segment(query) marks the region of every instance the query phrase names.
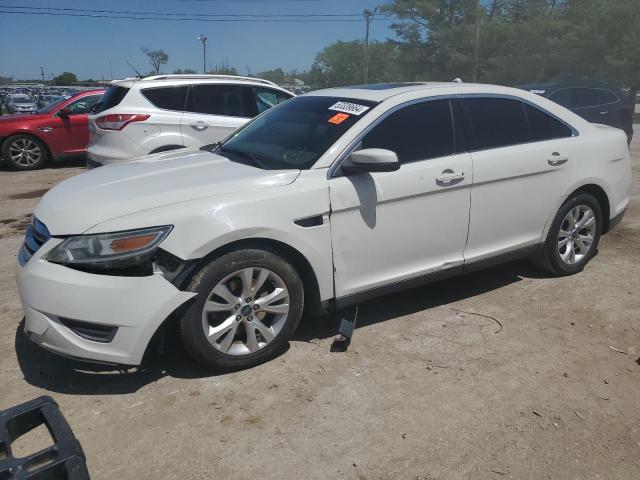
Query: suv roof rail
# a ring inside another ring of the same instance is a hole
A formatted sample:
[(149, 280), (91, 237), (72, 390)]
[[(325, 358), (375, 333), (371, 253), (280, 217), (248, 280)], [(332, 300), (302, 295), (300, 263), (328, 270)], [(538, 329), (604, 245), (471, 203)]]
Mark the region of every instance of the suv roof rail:
[(191, 79), (212, 79), (235, 80), (246, 80), (275, 86), (279, 86), (275, 83), (264, 79), (259, 78), (242, 76), (230, 75), (208, 74), (167, 74), (165, 75), (157, 75), (143, 78), (144, 81), (160, 80)]

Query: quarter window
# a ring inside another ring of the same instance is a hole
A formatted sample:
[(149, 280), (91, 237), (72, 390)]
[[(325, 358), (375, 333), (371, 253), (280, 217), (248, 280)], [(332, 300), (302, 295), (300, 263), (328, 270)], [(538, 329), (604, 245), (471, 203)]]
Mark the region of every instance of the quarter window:
[(467, 108), (474, 133), (471, 149), (476, 150), (504, 147), (528, 142), (530, 138), (529, 129), (522, 101), (502, 98), (467, 98), (463, 100)]
[(243, 90), (241, 86), (229, 85), (210, 85), (205, 84), (192, 86), (189, 93), (187, 103), (187, 111), (195, 113), (209, 114), (238, 117), (246, 117), (247, 108), (243, 99)]
[(145, 89), (140, 92), (156, 107), (167, 110), (179, 111), (183, 111), (188, 87), (184, 86), (177, 87), (166, 87)]
[(572, 136), (572, 131), (568, 126), (539, 109), (525, 103), (524, 105), (531, 132), (531, 139), (534, 141), (540, 141), (568, 137)]
[(408, 106), (391, 114), (369, 132), (362, 141), (362, 148), (380, 148), (394, 151), (401, 163), (405, 163), (450, 155), (455, 152), (454, 132), (450, 104), (448, 100), (432, 100)]
[(253, 90), (253, 94), (256, 104), (256, 110), (258, 114), (263, 112), (291, 98), (291, 96), (279, 91), (265, 88), (256, 87), (251, 90)]

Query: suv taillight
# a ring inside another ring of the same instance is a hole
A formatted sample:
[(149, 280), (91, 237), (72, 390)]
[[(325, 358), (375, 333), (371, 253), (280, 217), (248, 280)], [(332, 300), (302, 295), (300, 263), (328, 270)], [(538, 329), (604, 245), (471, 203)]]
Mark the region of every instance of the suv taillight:
[(110, 114), (98, 118), (95, 122), (98, 127), (105, 130), (121, 130), (130, 123), (134, 122), (145, 121), (151, 116), (147, 114)]

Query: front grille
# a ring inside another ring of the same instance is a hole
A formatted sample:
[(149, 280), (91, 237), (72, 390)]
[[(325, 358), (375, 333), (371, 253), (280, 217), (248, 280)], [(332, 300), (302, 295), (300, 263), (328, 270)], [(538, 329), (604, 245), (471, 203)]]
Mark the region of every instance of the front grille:
[(52, 237), (45, 225), (36, 218), (34, 217), (31, 224), (28, 228), (25, 235), (25, 241), (20, 250), (18, 257), (20, 265), (22, 266), (28, 262), (28, 261), (38, 249)]

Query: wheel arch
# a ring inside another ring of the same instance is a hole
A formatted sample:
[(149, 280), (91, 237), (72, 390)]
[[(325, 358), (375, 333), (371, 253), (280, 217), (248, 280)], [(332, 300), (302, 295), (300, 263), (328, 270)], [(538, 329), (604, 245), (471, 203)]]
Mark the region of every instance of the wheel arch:
[(44, 146), (46, 150), (47, 156), (47, 161), (52, 161), (54, 157), (51, 149), (47, 141), (33, 132), (28, 130), (18, 130), (11, 133), (3, 137), (0, 143), (0, 153), (4, 146), (5, 142), (12, 137), (18, 135), (22, 135), (26, 136), (31, 137), (41, 142)]
[[(280, 256), (291, 264), (299, 275), (303, 284), (304, 293), (305, 311), (312, 314), (320, 314), (323, 310), (321, 301), (319, 284), (317, 276), (311, 264), (304, 254), (297, 249), (283, 242), (269, 238), (263, 237), (255, 237), (236, 240), (225, 244), (218, 247), (203, 257), (195, 261), (193, 268), (191, 272), (194, 273), (202, 267), (217, 258), (225, 254), (242, 249), (253, 248), (267, 250)], [(184, 279), (183, 284), (179, 285), (182, 289), (190, 279), (191, 274), (189, 277)]]
[(600, 185), (593, 183), (588, 183), (577, 188), (570, 193), (567, 198), (569, 198), (582, 193), (590, 194), (595, 197), (598, 201), (602, 210), (603, 224), (602, 233), (604, 234), (609, 231), (610, 215), (610, 200), (605, 190)]
[(161, 146), (156, 148), (149, 152), (149, 155), (153, 154), (158, 153), (175, 150), (185, 148), (185, 145), (169, 144), (167, 145)]

